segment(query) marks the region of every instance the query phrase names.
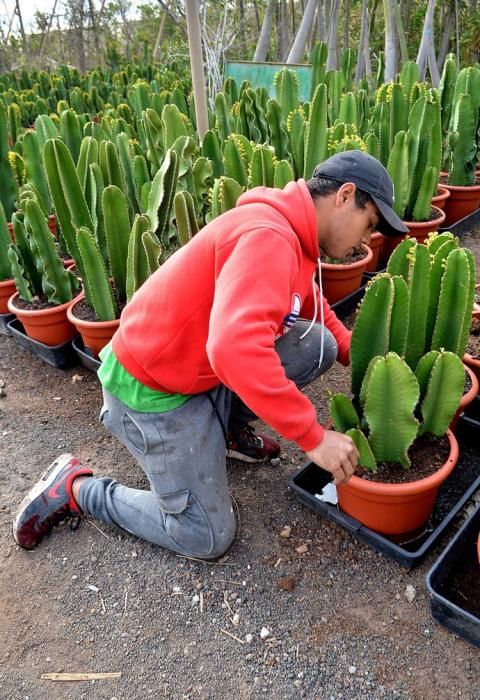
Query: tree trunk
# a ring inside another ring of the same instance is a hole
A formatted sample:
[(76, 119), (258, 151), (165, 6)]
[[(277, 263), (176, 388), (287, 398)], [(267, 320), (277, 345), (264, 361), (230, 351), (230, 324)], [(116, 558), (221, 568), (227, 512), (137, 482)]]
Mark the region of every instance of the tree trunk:
[[(473, 64), (478, 62), (479, 60), (478, 45), (478, 34), (477, 37), (477, 43), (472, 47), (471, 52), (471, 56), (470, 63)], [(472, 0), (472, 19), (476, 17), (477, 15), (477, 0)]]
[(272, 28), (272, 23), (276, 2), (276, 0), (269, 0), (266, 8), (261, 30), (254, 56), (253, 61), (258, 62), (264, 62), (266, 59), (269, 47)]
[(398, 0), (393, 0), (392, 4), (394, 13), (394, 20), (396, 28), (400, 51), (401, 61), (402, 64), (408, 61), (408, 51), (404, 28), (400, 11)]
[(395, 34), (395, 25), (393, 17), (392, 0), (383, 0), (384, 11), (385, 29), (385, 82), (389, 82), (395, 79), (397, 64)]
[(327, 39), (328, 55), (326, 67), (327, 70), (337, 70), (339, 65), (338, 46), (338, 26), (340, 6), (340, 0), (332, 0), (329, 17), (327, 19)]
[(292, 25), (292, 32), (291, 37), (295, 36), (296, 32), (296, 28), (295, 7), (295, 2), (294, 0), (290, 0), (290, 9)]
[(437, 62), (438, 66), (442, 69), (446, 57), (449, 51), (450, 45), (450, 41), (452, 26), (453, 25), (454, 13), (451, 6), (449, 6), (443, 23), (443, 30), (438, 53)]
[(253, 2), (257, 26), (257, 34), (260, 35), (261, 30), (261, 26), (259, 13), (257, 0), (253, 0)]
[(200, 23), (197, 0), (185, 0), (186, 13), (187, 19), (187, 28), (189, 44), (192, 79), (197, 127), (200, 139), (201, 141), (205, 133), (208, 129), (208, 119), (207, 102), (205, 84), (205, 77), (203, 67), (203, 56), (202, 52)]
[(86, 58), (85, 49), (84, 26), (84, 5), (83, 0), (79, 0), (76, 4), (76, 12), (77, 16), (75, 21), (76, 27), (75, 31), (76, 33), (76, 41), (77, 57), (79, 69), (82, 73), (86, 72)]
[(345, 0), (344, 13), (344, 32), (343, 47), (343, 51), (349, 48), (350, 21), (350, 0)]
[(159, 28), (156, 39), (156, 41), (152, 56), (152, 60), (156, 63), (159, 59), (160, 48), (163, 36), (166, 18), (168, 13), (164, 11), (161, 18)]
[(296, 63), (302, 63), (305, 49), (313, 21), (316, 8), (316, 0), (308, 0), (300, 25), (291, 48), (286, 62), (287, 64)]
[[(368, 0), (362, 0), (361, 21), (361, 26), (359, 42), (358, 57), (354, 81), (356, 86), (365, 73), (365, 55), (364, 50), (366, 33), (368, 36)], [(368, 39), (367, 41), (367, 47), (368, 45)]]
[(15, 8), (15, 12), (19, 20), (20, 30), (21, 35), (22, 39), (22, 49), (25, 56), (28, 52), (28, 47), (27, 40), (24, 28), (22, 15), (21, 13), (19, 0), (16, 0)]
[(45, 45), (49, 35), (51, 28), (54, 16), (55, 16), (56, 8), (58, 0), (54, 0), (54, 4), (53, 7), (46, 30), (42, 38), (42, 39), (39, 51), (39, 57), (38, 61), (40, 65), (42, 64), (43, 56)]
[(422, 36), (416, 61), (419, 69), (419, 80), (424, 81), (426, 75), (427, 63), (431, 49), (434, 45), (434, 15), (436, 0), (429, 0), (425, 16)]
[(101, 65), (100, 41), (97, 23), (95, 16), (95, 11), (93, 3), (93, 0), (88, 0), (89, 11), (90, 19), (91, 26), (94, 38), (96, 57), (97, 63)]
[(244, 0), (239, 0), (239, 16), (240, 14), (239, 31), (240, 43), (242, 48), (242, 52), (246, 52), (247, 43), (245, 29), (245, 11)]
[(318, 35), (319, 41), (325, 41), (325, 30), (324, 11), (323, 4), (322, 0), (317, 0), (317, 15)]

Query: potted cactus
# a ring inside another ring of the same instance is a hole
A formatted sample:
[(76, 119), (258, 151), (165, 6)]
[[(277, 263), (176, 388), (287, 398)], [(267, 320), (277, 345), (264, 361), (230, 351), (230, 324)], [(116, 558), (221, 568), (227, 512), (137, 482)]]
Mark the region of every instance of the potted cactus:
[(67, 318), (67, 307), (79, 289), (79, 282), (73, 273), (65, 268), (57, 252), (53, 235), (49, 229), (46, 217), (35, 200), (28, 200), (25, 204), (25, 213), (14, 213), (12, 220), (16, 243), (9, 246), (8, 255), (16, 286), (18, 291), (8, 300), (8, 310), (17, 316), (29, 337), (47, 346), (57, 346), (69, 341), (75, 334), (75, 330)]
[(99, 246), (90, 228), (84, 226), (80, 227), (76, 237), (84, 278), (85, 295), (70, 305), (67, 314), (69, 319), (81, 335), (85, 347), (96, 357), (111, 338), (118, 327), (121, 310), (145, 280), (158, 268), (163, 246), (168, 246), (169, 236), (170, 214), (178, 178), (178, 157), (175, 151), (169, 149), (151, 184), (146, 214), (136, 214), (132, 228), (129, 222), (127, 199), (123, 192), (115, 185), (110, 185), (103, 191), (102, 206), (111, 278)]
[(373, 253), (369, 246), (362, 244), (361, 248), (355, 251), (351, 258), (342, 260), (337, 260), (326, 257), (321, 260), (322, 283), (324, 293), (330, 304), (333, 304), (357, 290), (361, 284), (362, 276), (373, 259)]
[(450, 192), (450, 196), (445, 205), (446, 221), (445, 225), (449, 226), (472, 212), (480, 206), (480, 184), (476, 171), (480, 106), (480, 69), (473, 67), (461, 69), (456, 82), (451, 121), (446, 140), (446, 165), (448, 172), (445, 178), (446, 182), (442, 183)]
[(7, 254), (11, 240), (7, 225), (7, 222), (2, 203), (0, 201), (0, 315), (4, 316), (9, 315), (7, 303), (9, 298), (16, 292), (15, 282), (12, 277), (10, 261)]
[[(465, 378), (463, 363), (454, 352), (434, 350), (420, 356), (413, 371), (403, 356), (408, 359), (407, 345), (411, 313), (410, 305), (411, 295), (403, 277), (383, 273), (372, 281), (361, 304), (353, 332), (350, 353), (352, 369), (352, 400), (339, 393), (331, 398), (330, 411), (335, 429), (351, 436), (360, 452), (360, 464), (366, 469), (365, 478), (354, 475), (347, 484), (338, 487), (339, 504), (344, 511), (375, 531), (395, 537), (407, 538), (424, 526), (433, 507), (437, 490), (453, 469), (458, 457), (458, 444), (448, 427), (459, 405)], [(382, 473), (384, 481), (376, 480), (375, 473)], [(410, 473), (411, 460), (415, 459), (415, 469)], [(414, 362), (414, 354), (410, 353), (410, 362)], [(430, 455), (435, 455), (431, 465)]]

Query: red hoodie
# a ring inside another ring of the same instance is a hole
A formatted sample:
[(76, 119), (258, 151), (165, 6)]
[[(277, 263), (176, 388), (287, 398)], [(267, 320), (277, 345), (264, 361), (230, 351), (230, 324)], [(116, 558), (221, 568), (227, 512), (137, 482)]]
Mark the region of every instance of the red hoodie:
[[(139, 289), (122, 313), (120, 326), (113, 339), (114, 354), (124, 368), (146, 386), (164, 392), (190, 394), (204, 392), (222, 383), (236, 393), (254, 413), (287, 439), (296, 441), (303, 450), (313, 449), (322, 441), (324, 430), (317, 420), (315, 407), (286, 375), (274, 347), (275, 338), (288, 329), (301, 306), (300, 315), (312, 319), (314, 306), (312, 280), (319, 254), (315, 207), (304, 181), (288, 183), (284, 190), (258, 187), (241, 196), (236, 207), (209, 223), (186, 245), (169, 258)], [(337, 340), (340, 362), (349, 364), (350, 333), (337, 318), (324, 299), (324, 323)]]

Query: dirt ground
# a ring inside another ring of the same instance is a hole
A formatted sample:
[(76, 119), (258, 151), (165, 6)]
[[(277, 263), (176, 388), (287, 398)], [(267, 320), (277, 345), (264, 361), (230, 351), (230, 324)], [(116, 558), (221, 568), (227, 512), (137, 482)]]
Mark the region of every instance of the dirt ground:
[[(424, 579), (427, 572), (453, 532), (446, 534), (417, 569), (408, 571), (304, 507), (287, 487), (289, 477), (305, 463), (303, 455), (290, 444), (282, 443), (281, 465), (247, 466), (231, 461), (228, 475), (239, 518), (236, 542), (219, 562), (200, 562), (171, 554), (97, 522), (84, 520), (77, 532), (61, 526), (37, 549), (29, 553), (18, 548), (11, 537), (11, 520), (18, 503), (39, 474), (60, 452), (71, 451), (101, 475), (112, 475), (131, 487), (146, 487), (146, 481), (130, 455), (98, 422), (102, 394), (96, 376), (79, 365), (66, 371), (55, 370), (16, 347), (12, 338), (0, 336), (0, 378), (5, 384), (0, 404), (0, 698), (7, 700), (207, 698), (329, 699), (393, 698), (428, 700), (477, 699), (480, 673), (480, 652), (433, 621)], [(324, 421), (328, 392), (348, 389), (348, 371), (338, 366), (308, 390)], [(40, 679), (47, 672), (121, 672), (120, 679), (59, 683)], [(478, 254), (480, 234), (478, 230), (462, 240)], [(286, 525), (291, 527), (290, 538), (279, 537)], [(270, 633), (264, 640), (259, 636), (263, 627)], [(303, 544), (306, 554), (296, 551)]]

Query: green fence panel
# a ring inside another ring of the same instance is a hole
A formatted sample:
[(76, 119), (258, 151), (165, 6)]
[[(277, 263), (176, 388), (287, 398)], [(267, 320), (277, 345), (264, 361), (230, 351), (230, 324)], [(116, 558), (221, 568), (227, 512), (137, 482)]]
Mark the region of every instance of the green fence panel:
[(273, 83), (275, 74), (285, 67), (296, 72), (299, 82), (299, 98), (302, 102), (310, 99), (311, 82), (312, 74), (312, 66), (303, 64), (264, 63), (260, 62), (236, 61), (226, 61), (225, 65), (224, 74), (225, 78), (230, 77), (234, 78), (239, 88), (243, 80), (248, 80), (254, 88), (261, 87), (265, 88), (271, 97), (275, 97), (275, 89)]

